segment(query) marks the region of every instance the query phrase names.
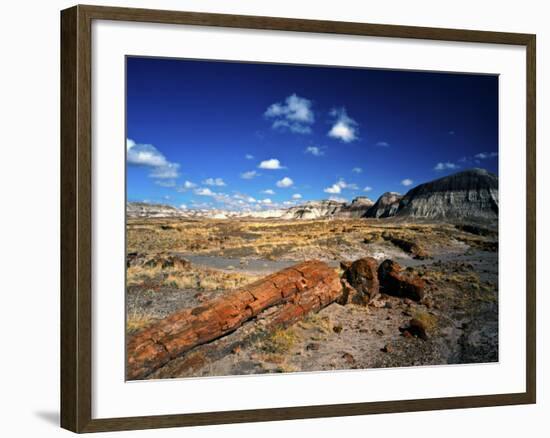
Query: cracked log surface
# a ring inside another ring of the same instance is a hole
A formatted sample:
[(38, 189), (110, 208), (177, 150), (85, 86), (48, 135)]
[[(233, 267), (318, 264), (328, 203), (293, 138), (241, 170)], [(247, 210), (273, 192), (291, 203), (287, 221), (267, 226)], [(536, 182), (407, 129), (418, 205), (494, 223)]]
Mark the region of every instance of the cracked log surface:
[(127, 353), (128, 359), (127, 376), (129, 380), (142, 379), (171, 360), (197, 346), (211, 341), (232, 332), (267, 308), (277, 305), (283, 305), (277, 309), (272, 322), (272, 326), (290, 325), (299, 320), (312, 311), (317, 311), (335, 301), (341, 296), (342, 288), (338, 274), (325, 263), (318, 261), (307, 261), (270, 275), (252, 284), (197, 307), (184, 309), (175, 313), (129, 338), (127, 342)]

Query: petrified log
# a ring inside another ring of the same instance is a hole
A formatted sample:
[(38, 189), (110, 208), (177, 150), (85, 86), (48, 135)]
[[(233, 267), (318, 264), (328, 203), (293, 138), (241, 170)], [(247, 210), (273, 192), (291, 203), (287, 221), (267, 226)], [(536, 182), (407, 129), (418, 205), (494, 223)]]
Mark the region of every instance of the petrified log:
[(342, 288), (342, 292), (341, 296), (338, 301), (339, 304), (344, 305), (351, 304), (355, 304), (364, 306), (368, 304), (368, 300), (363, 294), (359, 292), (352, 286), (349, 283), (345, 278), (341, 279)]
[(373, 257), (366, 257), (355, 261), (344, 271), (343, 278), (363, 297), (362, 301), (366, 304), (370, 302), (379, 295), (379, 283), (377, 270), (378, 268), (378, 262)]
[(421, 278), (414, 274), (409, 272), (403, 271), (403, 268), (396, 262), (388, 259), (381, 263), (378, 269), (378, 276), (382, 290), (386, 294), (405, 298), (409, 298), (416, 301), (422, 300), (424, 293), (425, 283)]
[(127, 345), (128, 362), (127, 367), (127, 378), (131, 380), (143, 378), (172, 359), (179, 356), (192, 348), (223, 336), (235, 330), (245, 322), (271, 306), (285, 304), (278, 311), (277, 324), (282, 324), (295, 322), (311, 311), (318, 310), (339, 298), (342, 290), (339, 277), (335, 270), (321, 261), (308, 261), (270, 275), (252, 284), (194, 308), (184, 309), (173, 314), (137, 334), (129, 339)]

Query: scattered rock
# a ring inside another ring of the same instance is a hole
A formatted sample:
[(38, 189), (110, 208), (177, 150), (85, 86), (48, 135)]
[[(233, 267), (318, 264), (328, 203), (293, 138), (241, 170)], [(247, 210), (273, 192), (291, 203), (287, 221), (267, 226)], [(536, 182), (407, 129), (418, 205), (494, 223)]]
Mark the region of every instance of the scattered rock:
[(345, 352), (342, 356), (342, 357), (345, 361), (347, 363), (350, 365), (356, 364), (355, 363), (356, 361), (353, 355), (347, 352)]
[[(136, 265), (141, 264), (143, 263), (143, 259), (146, 255), (136, 252), (131, 252), (127, 253), (127, 267), (133, 266)], [(141, 263), (138, 262), (141, 260)]]
[(382, 352), (389, 353), (393, 351), (393, 348), (391, 344), (386, 344), (381, 350)]
[(159, 267), (163, 269), (170, 268), (175, 268), (182, 269), (190, 266), (190, 262), (183, 257), (177, 254), (165, 254), (161, 253), (157, 254), (143, 263), (146, 267)]
[(336, 334), (340, 334), (342, 332), (343, 328), (341, 325), (335, 325), (334, 327), (333, 325), (333, 330)]
[(426, 325), (421, 321), (417, 319), (412, 319), (409, 323), (409, 329), (408, 329), (413, 335), (418, 337), (426, 341), (428, 337), (426, 331)]
[(311, 343), (306, 346), (306, 350), (311, 351), (318, 351), (320, 348), (320, 344), (318, 343)]
[(388, 259), (381, 263), (378, 269), (378, 278), (383, 292), (390, 295), (411, 299), (415, 301), (420, 301), (424, 296), (424, 291), (425, 285), (424, 281), (413, 273), (404, 271), (399, 264), (389, 259)]
[(386, 302), (382, 300), (378, 299), (374, 299), (376, 300), (371, 301), (370, 305), (376, 308), (385, 308), (386, 306)]
[(426, 330), (426, 325), (421, 321), (413, 317), (409, 322), (408, 326), (398, 329), (402, 332), (403, 336), (410, 337), (414, 336), (419, 338), (423, 340), (427, 340), (428, 338)]

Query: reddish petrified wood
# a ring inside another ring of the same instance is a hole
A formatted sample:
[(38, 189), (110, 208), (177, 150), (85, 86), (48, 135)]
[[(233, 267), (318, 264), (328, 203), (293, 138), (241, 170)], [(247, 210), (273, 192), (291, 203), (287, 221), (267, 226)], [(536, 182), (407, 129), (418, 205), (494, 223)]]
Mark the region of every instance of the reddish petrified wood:
[(366, 257), (355, 261), (345, 270), (343, 277), (349, 284), (352, 287), (356, 290), (360, 297), (354, 297), (353, 293), (349, 295), (356, 300), (355, 301), (359, 300), (358, 304), (366, 304), (373, 300), (379, 293), (379, 283), (377, 270), (378, 268), (378, 262), (373, 257)]
[(196, 346), (208, 342), (225, 335), (238, 328), (245, 322), (271, 306), (284, 304), (277, 312), (277, 324), (290, 324), (300, 319), (309, 312), (318, 310), (339, 298), (342, 290), (339, 277), (334, 269), (319, 261), (308, 261), (283, 270), (266, 277), (242, 289), (235, 291), (197, 307), (177, 312), (130, 338), (127, 344), (128, 363), (127, 370), (127, 378), (131, 380), (143, 378), (169, 361)]
[(387, 259), (378, 267), (378, 276), (382, 290), (386, 294), (405, 298), (409, 298), (416, 301), (419, 301), (423, 298), (425, 285), (424, 281), (416, 275), (410, 272), (403, 271), (402, 267), (397, 263), (391, 260)]

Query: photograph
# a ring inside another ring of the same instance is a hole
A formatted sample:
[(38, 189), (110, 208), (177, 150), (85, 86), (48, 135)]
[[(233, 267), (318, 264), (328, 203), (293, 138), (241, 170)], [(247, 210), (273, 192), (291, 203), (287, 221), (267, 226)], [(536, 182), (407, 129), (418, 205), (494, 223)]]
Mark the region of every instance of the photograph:
[(348, 66), (310, 65), (127, 56), (125, 74), (126, 147), (126, 252), (125, 325), (127, 381), (285, 373), (336, 372), (371, 369), (496, 363), (499, 357), (499, 76), (495, 74), (379, 69)]

